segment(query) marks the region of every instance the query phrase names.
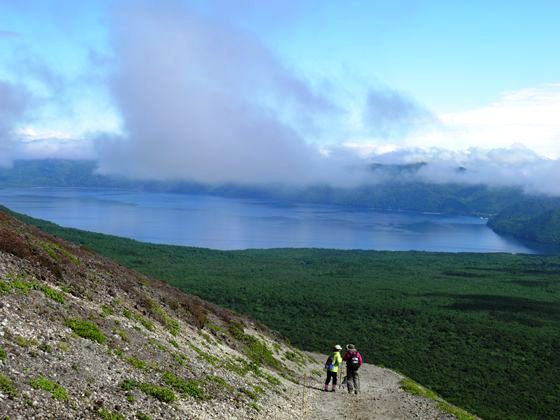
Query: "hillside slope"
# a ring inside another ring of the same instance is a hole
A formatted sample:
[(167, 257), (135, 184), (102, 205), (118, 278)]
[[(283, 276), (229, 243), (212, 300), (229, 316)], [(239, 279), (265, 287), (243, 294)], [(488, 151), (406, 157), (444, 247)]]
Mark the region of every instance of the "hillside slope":
[[(0, 211), (0, 418), (113, 419), (133, 418), (144, 419), (244, 419), (339, 418), (341, 403), (319, 390), (323, 376), (320, 359), (298, 351), (257, 323), (120, 266), (85, 249), (65, 242), (24, 224)], [(368, 386), (367, 375), (364, 383), (366, 390), (354, 418), (451, 418), (439, 410), (434, 402), (402, 392), (398, 380), (383, 384), (388, 396), (385, 401), (379, 388)], [(396, 374), (384, 370), (385, 374), (397, 378)], [(338, 409), (328, 410), (329, 404)]]
[(560, 200), (557, 198), (534, 198), (529, 200), (525, 200), (514, 205), (505, 208), (497, 214), (489, 219), (488, 226), (497, 232), (513, 235), (518, 238), (546, 244), (560, 245)]
[(120, 416), (144, 418), (199, 418), (202, 412), (205, 418), (293, 418), (297, 405), (293, 395), (302, 365), (312, 365), (311, 360), (256, 324), (164, 284), (118, 266), (110, 261), (26, 226), (0, 212), (0, 367), (0, 417), (81, 418), (121, 418)]

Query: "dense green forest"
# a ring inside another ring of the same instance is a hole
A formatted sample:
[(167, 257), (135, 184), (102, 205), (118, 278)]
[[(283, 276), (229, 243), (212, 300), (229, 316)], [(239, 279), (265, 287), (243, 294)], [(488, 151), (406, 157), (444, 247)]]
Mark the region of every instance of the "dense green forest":
[(450, 401), (488, 419), (557, 419), (560, 400), (560, 257), (495, 254), (463, 254), (408, 252), (342, 251), (310, 249), (249, 250), (224, 252), (197, 248), (146, 244), (127, 239), (70, 229), (20, 215), (22, 219), (52, 233), (85, 246), (139, 271), (167, 281), (183, 290), (249, 315), (283, 334), (301, 348), (325, 352), (335, 343), (356, 343), (366, 361), (395, 368), (436, 391)]

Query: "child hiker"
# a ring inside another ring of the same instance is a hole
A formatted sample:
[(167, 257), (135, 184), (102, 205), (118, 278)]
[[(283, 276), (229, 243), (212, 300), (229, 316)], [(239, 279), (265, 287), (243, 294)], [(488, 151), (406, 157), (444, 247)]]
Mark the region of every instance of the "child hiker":
[(337, 384), (337, 374), (340, 366), (342, 362), (342, 358), (340, 354), (342, 347), (338, 344), (334, 346), (332, 354), (328, 358), (325, 364), (327, 375), (324, 387), (324, 391), (328, 391), (328, 385), (332, 377), (332, 386), (331, 391), (335, 392)]

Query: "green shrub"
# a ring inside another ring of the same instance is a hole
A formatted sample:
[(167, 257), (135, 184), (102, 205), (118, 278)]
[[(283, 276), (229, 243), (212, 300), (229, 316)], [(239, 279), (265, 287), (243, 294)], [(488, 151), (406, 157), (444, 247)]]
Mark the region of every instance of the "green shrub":
[(11, 292), (12, 290), (12, 288), (10, 284), (4, 281), (0, 280), (0, 296), (3, 295), (5, 295)]
[(1, 346), (0, 348), (0, 360), (5, 360), (7, 357), (7, 353)]
[(7, 377), (0, 373), (0, 391), (1, 391), (9, 397), (7, 398), (13, 399), (17, 396), (17, 392), (11, 380)]
[(136, 415), (137, 419), (140, 420), (151, 420), (151, 417), (141, 412), (138, 412)]
[(104, 345), (106, 338), (103, 334), (99, 329), (95, 323), (88, 321), (76, 319), (69, 319), (65, 324), (69, 327), (79, 336), (99, 343)]
[(64, 303), (64, 294), (53, 289), (47, 286), (42, 284), (35, 281), (25, 281), (22, 276), (16, 276), (9, 282), (0, 281), (0, 295), (6, 294), (10, 293), (13, 289), (16, 289), (27, 295), (29, 292), (29, 290), (36, 290), (41, 291), (44, 295), (53, 300), (59, 303)]
[(168, 388), (148, 383), (141, 383), (131, 379), (121, 381), (120, 388), (126, 391), (130, 391), (137, 388), (146, 394), (151, 396), (161, 401), (166, 402), (172, 402), (176, 400), (176, 397), (172, 390)]
[(40, 283), (32, 283), (31, 286), (33, 289), (41, 291), (45, 296), (61, 304), (65, 302), (64, 293), (59, 292), (47, 286), (39, 284)]
[(65, 389), (57, 383), (43, 376), (40, 376), (30, 381), (30, 385), (35, 389), (40, 389), (44, 390), (48, 392), (57, 400), (64, 401), (68, 399), (67, 393)]
[(175, 394), (169, 389), (165, 387), (147, 383), (139, 383), (138, 388), (148, 395), (149, 395), (163, 402), (167, 403), (172, 402), (176, 400)]

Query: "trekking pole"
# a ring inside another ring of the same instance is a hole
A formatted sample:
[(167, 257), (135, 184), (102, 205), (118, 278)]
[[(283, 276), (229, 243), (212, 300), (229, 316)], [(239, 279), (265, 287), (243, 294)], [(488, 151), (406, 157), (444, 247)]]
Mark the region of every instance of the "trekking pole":
[(304, 420), (306, 417), (306, 405), (305, 396), (306, 380), (307, 378), (306, 373), (304, 373), (303, 378), (302, 402), (303, 408), (302, 406), (303, 415)]

